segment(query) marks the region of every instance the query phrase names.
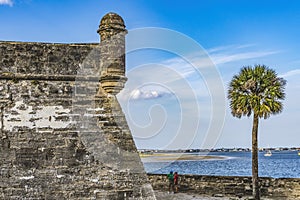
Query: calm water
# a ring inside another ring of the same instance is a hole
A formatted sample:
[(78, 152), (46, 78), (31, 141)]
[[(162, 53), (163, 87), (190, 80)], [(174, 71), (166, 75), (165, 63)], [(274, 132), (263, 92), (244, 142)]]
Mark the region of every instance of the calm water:
[[(215, 175), (234, 176), (251, 176), (251, 152), (212, 152), (207, 155), (212, 155), (221, 156), (225, 158), (221, 160), (219, 159), (208, 160), (184, 161), (176, 161), (172, 162), (168, 161), (162, 161), (144, 162), (144, 166), (147, 172), (156, 173), (167, 173), (171, 170), (173, 171), (177, 171), (181, 174)], [(264, 152), (259, 152), (259, 176), (266, 177), (282, 178), (283, 177), (296, 178), (300, 178), (300, 158), (296, 151), (282, 151), (280, 152), (272, 152), (272, 156), (268, 157), (264, 157)]]

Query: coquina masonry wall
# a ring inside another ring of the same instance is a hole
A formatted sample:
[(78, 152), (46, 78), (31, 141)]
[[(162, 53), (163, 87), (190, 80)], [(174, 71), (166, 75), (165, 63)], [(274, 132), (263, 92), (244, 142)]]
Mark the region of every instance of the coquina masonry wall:
[[(234, 177), (222, 176), (215, 176), (193, 175), (179, 175), (179, 184), (180, 192), (188, 192), (198, 194), (205, 194), (213, 196), (239, 196), (237, 197), (252, 196), (252, 181), (251, 177), (242, 177), (238, 176)], [(285, 200), (287, 199), (290, 200), (300, 199), (300, 179), (286, 178), (275, 179), (273, 178), (261, 177), (260, 180), (261, 190), (260, 188), (262, 197), (267, 197), (272, 199)], [(168, 181), (166, 175), (160, 174), (148, 174), (150, 180), (154, 189), (168, 191)]]
[(101, 44), (55, 44), (11, 42), (0, 42), (0, 167), (0, 199), (147, 199), (155, 199), (152, 188), (145, 173), (123, 113), (115, 95), (123, 88), (126, 79), (125, 75), (125, 37), (126, 31), (124, 23), (121, 17), (113, 13), (108, 13), (101, 21), (98, 32), (101, 36)]

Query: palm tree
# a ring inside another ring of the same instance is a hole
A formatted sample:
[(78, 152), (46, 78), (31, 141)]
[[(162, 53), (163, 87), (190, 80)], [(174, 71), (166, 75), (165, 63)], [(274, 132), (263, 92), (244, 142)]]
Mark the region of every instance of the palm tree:
[(284, 91), (286, 82), (283, 78), (279, 78), (274, 70), (270, 69), (264, 65), (256, 65), (253, 67), (250, 66), (242, 68), (239, 74), (234, 76), (230, 83), (228, 91), (228, 98), (230, 101), (231, 114), (235, 117), (241, 118), (242, 116), (246, 116), (250, 117), (253, 112), (252, 140), (252, 179), (253, 195), (256, 200), (260, 199), (259, 189), (258, 174), (258, 149), (257, 136), (258, 130), (259, 118), (267, 119), (271, 114), (276, 114), (280, 113), (283, 109), (283, 105), (281, 101), (285, 99), (285, 95)]

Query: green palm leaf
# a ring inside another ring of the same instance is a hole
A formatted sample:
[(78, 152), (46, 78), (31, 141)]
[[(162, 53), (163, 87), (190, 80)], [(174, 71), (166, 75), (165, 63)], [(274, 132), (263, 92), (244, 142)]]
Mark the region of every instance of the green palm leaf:
[(279, 102), (284, 100), (285, 96), (284, 89), (286, 82), (284, 79), (278, 77), (275, 71), (266, 67), (265, 65), (255, 65), (253, 68), (249, 66), (242, 68), (239, 74), (234, 76), (230, 83), (228, 93), (228, 97), (230, 101), (230, 106), (233, 116), (237, 117), (246, 116), (250, 116), (254, 112), (258, 113), (260, 118), (268, 118), (272, 114), (277, 114), (281, 112), (283, 104)]

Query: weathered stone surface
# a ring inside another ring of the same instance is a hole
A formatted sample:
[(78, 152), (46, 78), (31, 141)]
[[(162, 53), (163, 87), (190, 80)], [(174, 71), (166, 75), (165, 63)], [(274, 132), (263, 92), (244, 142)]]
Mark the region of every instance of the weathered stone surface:
[(76, 75), (79, 66), (93, 49), (95, 47), (100, 44), (60, 44), (38, 43), (12, 42), (6, 42), (0, 41), (0, 61), (1, 65), (0, 72), (2, 74), (8, 73), (21, 74), (32, 74), (39, 75), (37, 74), (46, 75), (48, 74), (53, 75)]
[[(221, 195), (226, 196), (239, 197), (252, 196), (252, 177), (241, 177), (215, 176), (193, 175), (179, 175), (179, 184), (180, 192), (185, 192), (189, 193), (202, 194), (213, 196), (217, 196)], [(260, 177), (260, 186), (261, 196), (272, 199), (287, 199), (289, 200), (300, 199), (300, 179), (296, 178), (281, 178), (277, 179), (264, 177)], [(168, 191), (168, 181), (165, 174), (147, 174), (154, 189)]]
[(100, 52), (101, 58), (100, 62), (101, 68), (101, 72), (100, 81), (103, 89), (107, 92), (113, 94), (117, 94), (122, 90), (127, 79), (125, 76), (125, 35), (127, 34), (127, 30), (125, 28), (124, 22), (122, 18), (118, 15), (114, 13), (107, 13), (102, 19), (99, 26), (98, 32), (101, 38), (101, 45)]
[[(125, 40), (124, 35), (119, 40), (110, 39), (103, 45), (91, 44), (55, 44), (11, 42), (0, 42), (0, 135), (0, 199), (117, 199), (155, 199), (152, 188), (145, 173), (124, 115), (115, 95), (122, 89), (125, 82), (125, 57), (124, 52)], [(109, 25), (111, 18), (121, 18), (115, 14), (110, 14), (103, 20)], [(114, 25), (107, 29), (103, 29), (102, 32), (114, 30)], [(113, 60), (113, 65), (106, 67), (109, 60)], [(109, 59), (114, 57), (121, 52), (121, 58)], [(108, 80), (109, 76), (113, 78), (102, 84), (101, 80)]]

